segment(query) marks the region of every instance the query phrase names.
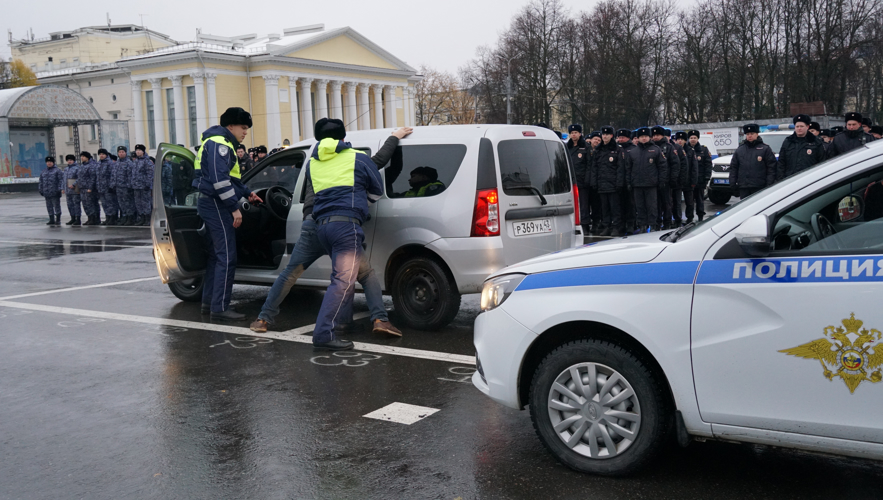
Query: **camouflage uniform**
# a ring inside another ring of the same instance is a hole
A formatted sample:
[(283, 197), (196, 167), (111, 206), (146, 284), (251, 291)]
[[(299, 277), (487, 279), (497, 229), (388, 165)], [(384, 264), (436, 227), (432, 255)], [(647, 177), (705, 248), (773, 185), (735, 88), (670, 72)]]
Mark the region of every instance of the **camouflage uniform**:
[(75, 164), (67, 166), (64, 172), (66, 201), (69, 213), (72, 218), (81, 217), (82, 213), (81, 208), (81, 195), (79, 194), (78, 177), (80, 168), (80, 164)]
[(172, 200), (173, 190), (172, 165), (170, 161), (166, 160), (162, 163), (161, 180), (162, 196), (165, 204), (170, 205)]
[(41, 173), (39, 178), (38, 187), (39, 193), (45, 198), (47, 210), (50, 217), (56, 216), (60, 217), (62, 213), (60, 201), (61, 194), (64, 189), (64, 173), (54, 165), (48, 168)]
[(113, 175), (116, 163), (108, 157), (104, 160), (99, 160), (99, 171), (97, 183), (100, 201), (104, 209), (105, 217), (114, 219), (118, 216), (119, 210)]
[(134, 197), (132, 187), (132, 173), (134, 169), (134, 163), (132, 159), (128, 157), (121, 159), (116, 162), (113, 172), (113, 185), (115, 186), (118, 204), (123, 217), (135, 217), (135, 210)]
[(100, 209), (98, 199), (98, 189), (99, 165), (93, 158), (86, 163), (81, 165), (79, 173), (79, 182), (80, 194), (82, 198), (83, 208), (87, 216), (91, 218), (100, 216)]
[(151, 213), (151, 189), (153, 184), (154, 170), (154, 163), (146, 155), (135, 160), (135, 166), (133, 170), (132, 185), (134, 192), (136, 211), (139, 216), (149, 218)]

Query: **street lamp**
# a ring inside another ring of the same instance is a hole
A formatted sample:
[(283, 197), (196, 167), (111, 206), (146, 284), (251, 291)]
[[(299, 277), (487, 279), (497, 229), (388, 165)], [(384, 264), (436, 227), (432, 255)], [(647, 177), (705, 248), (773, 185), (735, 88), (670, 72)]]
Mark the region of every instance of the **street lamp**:
[[(511, 124), (511, 99), (512, 95), (511, 82), (511, 60), (520, 55), (522, 53), (517, 53), (511, 57), (507, 59), (507, 124)], [(503, 57), (498, 55), (498, 57)]]

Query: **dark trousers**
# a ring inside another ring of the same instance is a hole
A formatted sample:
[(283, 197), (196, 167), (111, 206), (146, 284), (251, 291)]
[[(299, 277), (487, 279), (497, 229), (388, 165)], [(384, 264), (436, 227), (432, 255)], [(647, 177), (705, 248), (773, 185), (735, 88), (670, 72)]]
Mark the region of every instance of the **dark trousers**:
[(81, 191), (83, 210), (88, 217), (96, 217), (100, 215), (100, 210), (97, 191), (93, 189), (91, 192), (85, 192)]
[(581, 225), (586, 226), (590, 225), (591, 219), (590, 196), (588, 186), (578, 184), (579, 204)]
[(619, 192), (613, 192), (609, 193), (599, 193), (602, 216), (602, 222), (605, 227), (622, 230), (621, 206), (620, 205)]
[(187, 194), (189, 193), (189, 189), (178, 189), (174, 190), (173, 195), (172, 204), (177, 205), (184, 206)]
[[(596, 189), (589, 187), (587, 190), (589, 194), (589, 205), (591, 212), (591, 222), (596, 229), (601, 220), (602, 216), (600, 197)], [(589, 219), (581, 221), (584, 224), (589, 224)]]
[(671, 192), (674, 191), (670, 188), (666, 187), (667, 188), (658, 188), (657, 195), (657, 204), (658, 212), (656, 220), (656, 223), (665, 226), (670, 226), (672, 222), (672, 196)]
[(648, 226), (656, 222), (657, 218), (657, 187), (636, 187), (634, 190), (634, 195), (636, 211), (636, 223), (638, 228), (642, 230)]
[(331, 282), (324, 296), (313, 333), (313, 343), (324, 343), (334, 340), (334, 326), (345, 322), (352, 318), (352, 309), (354, 293), (363, 249), (364, 234), (360, 225), (353, 222), (332, 222), (322, 225), (320, 219), (318, 233), (319, 241), (326, 253), (331, 256), (332, 265)]
[(672, 210), (675, 224), (678, 224), (682, 221), (681, 216), (681, 195), (683, 195), (684, 206), (684, 215), (687, 222), (690, 222), (694, 216), (694, 211), (693, 188), (688, 188), (684, 189), (672, 189)]
[(81, 217), (82, 213), (81, 208), (81, 194), (66, 194), (66, 201), (70, 217)]
[(620, 200), (621, 212), (625, 225), (625, 229), (632, 232), (635, 228), (635, 224), (636, 218), (635, 209), (634, 194), (632, 190), (626, 189), (622, 189), (620, 193)]
[(705, 217), (704, 216), (706, 213), (704, 206), (703, 192), (707, 183), (704, 184), (700, 182), (693, 190), (693, 196), (695, 207), (696, 215)]
[(740, 199), (743, 199), (755, 193), (764, 188), (756, 187), (754, 188), (739, 188), (738, 190)]
[(60, 195), (58, 196), (49, 196), (45, 197), (45, 199), (48, 215), (53, 216), (60, 216), (62, 215), (60, 199)]
[(202, 304), (210, 304), (212, 313), (224, 312), (229, 309), (237, 259), (236, 240), (232, 214), (218, 200), (208, 197), (199, 198), (197, 206), (198, 213), (204, 222), (207, 232), (208, 256), (205, 274), (202, 300)]

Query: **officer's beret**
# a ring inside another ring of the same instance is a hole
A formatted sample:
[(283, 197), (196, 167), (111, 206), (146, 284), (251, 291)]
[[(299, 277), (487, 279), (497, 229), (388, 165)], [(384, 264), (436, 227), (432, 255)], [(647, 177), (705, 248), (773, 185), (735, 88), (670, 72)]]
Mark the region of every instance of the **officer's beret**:
[(117, 149), (118, 153), (120, 151), (127, 152), (127, 148), (126, 147), (121, 145)]
[(343, 140), (346, 135), (346, 130), (343, 121), (338, 119), (321, 118), (315, 125), (314, 130), (314, 135), (317, 141), (320, 141), (327, 138), (338, 140)]
[(833, 137), (833, 132), (829, 129), (822, 129), (821, 128), (819, 136), (829, 137)]
[(686, 132), (680, 131), (675, 134), (676, 141), (677, 140), (685, 140), (685, 142), (688, 138)]
[(109, 153), (106, 149), (102, 148), (100, 148), (97, 153), (98, 154), (100, 155), (101, 154), (109, 155)]
[(568, 127), (568, 133), (574, 132), (575, 131), (581, 133), (582, 133), (583, 130), (581, 125), (577, 124), (573, 124)]
[(873, 134), (883, 135), (883, 126), (877, 125), (873, 125), (875, 126), (871, 126), (870, 131)]
[(85, 157), (88, 159), (92, 159), (92, 155), (87, 151), (82, 151), (80, 154), (80, 156)]
[(600, 129), (602, 134), (607, 134), (612, 135), (615, 133), (614, 128), (611, 126), (604, 126)]
[(810, 122), (809, 127), (810, 131), (811, 130), (821, 131), (820, 123), (812, 121), (814, 122)]
[(220, 116), (220, 123), (223, 128), (230, 125), (245, 125), (250, 128), (252, 127), (252, 118), (250, 113), (239, 107), (230, 107)]
[(651, 135), (658, 135), (665, 136), (666, 134), (666, 129), (663, 127), (658, 125), (651, 128)]
[(597, 131), (593, 131), (589, 134), (589, 138), (591, 139), (596, 137), (600, 138), (601, 136), (601, 132), (596, 130)]
[(756, 124), (747, 124), (743, 126), (743, 133), (747, 134), (750, 133), (759, 133), (760, 131), (760, 126)]
[(45, 158), (45, 162), (50, 162), (55, 163), (56, 161), (54, 157), (52, 156), (48, 156)]
[(646, 136), (650, 136), (651, 132), (650, 128), (646, 127), (642, 127), (636, 130), (636, 137)]
[(798, 114), (793, 117), (793, 123), (796, 124), (799, 122), (801, 122), (807, 125), (811, 124), (811, 119), (808, 115), (802, 114)]
[(258, 153), (265, 153), (265, 155), (268, 151), (265, 145), (260, 145), (255, 148), (255, 152)]
[(237, 152), (239, 150), (244, 150), (246, 149), (244, 145), (240, 144), (236, 147)]
[(146, 152), (146, 147), (142, 144), (137, 144), (134, 149), (137, 151), (137, 150), (141, 150), (142, 152)]
[(873, 125), (873, 123), (870, 117), (863, 117), (863, 119), (861, 121), (862, 125), (869, 126), (869, 127)]
[(630, 139), (632, 138), (632, 133), (630, 130), (626, 129), (619, 129), (617, 132), (617, 136), (620, 137), (626, 137)]
[(863, 118), (861, 114), (857, 112), (849, 112), (845, 114), (845, 119), (847, 122), (850, 121), (855, 121), (862, 122), (862, 118)]
[(67, 154), (65, 157), (65, 161), (69, 161), (68, 160), (72, 161), (76, 161), (76, 159), (75, 155), (71, 154)]
[(694, 129), (695, 130), (689, 130), (687, 134), (688, 134), (688, 137), (696, 136), (698, 139), (700, 136), (700, 135), (699, 131)]

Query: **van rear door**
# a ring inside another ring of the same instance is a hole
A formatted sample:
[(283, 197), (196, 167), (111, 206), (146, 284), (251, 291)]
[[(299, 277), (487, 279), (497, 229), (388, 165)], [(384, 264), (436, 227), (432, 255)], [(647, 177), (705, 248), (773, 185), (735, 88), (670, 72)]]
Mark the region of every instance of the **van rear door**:
[(574, 204), (569, 167), (563, 142), (547, 130), (530, 127), (504, 127), (489, 130), (487, 136), (494, 143), (500, 182), (498, 191), (501, 216), (501, 235), (506, 265), (511, 265), (530, 258), (571, 247), (573, 243), (574, 221)]

